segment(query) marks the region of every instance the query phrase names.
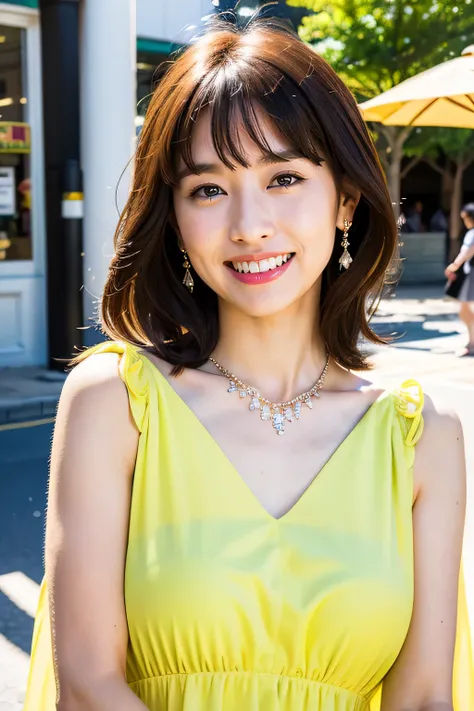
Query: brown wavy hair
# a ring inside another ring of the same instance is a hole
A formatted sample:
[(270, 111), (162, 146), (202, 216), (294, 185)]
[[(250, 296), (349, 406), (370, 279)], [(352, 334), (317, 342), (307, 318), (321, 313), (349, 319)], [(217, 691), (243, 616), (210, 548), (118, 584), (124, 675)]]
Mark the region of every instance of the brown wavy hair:
[(213, 143), (221, 161), (228, 167), (247, 166), (238, 133), (238, 117), (242, 117), (247, 133), (265, 155), (271, 152), (257, 121), (256, 106), (265, 112), (291, 147), (313, 162), (327, 161), (340, 196), (344, 182), (362, 192), (350, 233), (350, 250), (354, 260), (348, 272), (339, 272), (342, 233), (336, 229), (334, 250), (322, 278), (320, 329), (330, 355), (343, 367), (360, 370), (370, 367), (360, 347), (360, 336), (374, 343), (384, 342), (369, 327), (369, 320), (382, 289), (387, 270), (391, 267), (398, 242), (398, 231), (388, 190), (378, 157), (353, 95), (326, 62), (287, 28), (271, 20), (259, 19), (243, 30), (221, 21), (167, 65), (149, 104), (136, 152), (133, 186), (115, 235), (115, 249), (101, 304), (101, 327), (110, 338), (140, 345), (174, 366), (175, 374), (185, 367), (198, 367), (206, 361), (217, 344), (219, 329), (216, 294), (195, 274), (195, 288), (192, 296), (182, 283), (183, 270), (173, 211), (172, 189), (177, 183), (178, 157), (194, 170), (190, 139), (201, 111), (210, 111)]

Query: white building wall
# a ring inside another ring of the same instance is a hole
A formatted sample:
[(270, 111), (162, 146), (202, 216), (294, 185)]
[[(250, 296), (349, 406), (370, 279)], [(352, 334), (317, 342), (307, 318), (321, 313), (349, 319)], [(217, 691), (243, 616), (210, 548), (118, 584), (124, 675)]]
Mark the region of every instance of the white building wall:
[[(81, 129), (82, 163), (84, 181), (83, 264), (85, 325), (93, 323), (114, 250), (113, 239), (118, 220), (116, 201), (116, 188), (119, 211), (125, 206), (130, 182), (130, 162), (133, 155), (135, 139), (136, 77), (136, 11), (135, 0), (93, 0), (83, 4), (81, 18)], [(85, 330), (84, 345), (90, 345), (98, 340), (94, 330)], [(109, 22), (113, 16), (113, 28)]]
[(188, 35), (193, 26), (199, 26), (203, 17), (210, 14), (214, 11), (212, 0), (137, 0), (137, 33), (139, 37), (164, 40), (178, 43), (189, 39)]

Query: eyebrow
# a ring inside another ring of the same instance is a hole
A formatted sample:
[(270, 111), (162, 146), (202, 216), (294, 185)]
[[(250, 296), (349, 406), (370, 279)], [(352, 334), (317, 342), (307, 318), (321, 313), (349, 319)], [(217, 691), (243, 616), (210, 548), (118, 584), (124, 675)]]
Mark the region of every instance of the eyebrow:
[[(263, 155), (257, 162), (258, 167), (259, 166), (273, 165), (297, 159), (306, 158), (300, 151), (289, 149), (290, 150), (277, 151)], [(204, 173), (218, 173), (222, 172), (223, 163), (205, 163), (195, 164), (195, 170), (193, 170), (187, 166), (178, 172), (178, 182), (192, 175), (200, 175)]]

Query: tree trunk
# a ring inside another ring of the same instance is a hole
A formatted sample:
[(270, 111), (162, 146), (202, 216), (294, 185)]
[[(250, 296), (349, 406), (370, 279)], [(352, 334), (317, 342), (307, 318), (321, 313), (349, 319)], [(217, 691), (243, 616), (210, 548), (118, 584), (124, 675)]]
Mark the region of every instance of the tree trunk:
[(442, 175), (441, 196), (441, 205), (444, 211), (448, 211), (450, 210), (453, 188), (453, 177), (451, 173), (448, 168), (443, 171)]
[(387, 181), (395, 216), (397, 220), (400, 213), (401, 168), (403, 155), (403, 148), (404, 144), (411, 132), (413, 128), (407, 127), (401, 129), (395, 126), (381, 126), (380, 131), (384, 136), (390, 148), (388, 169), (387, 174)]
[(461, 222), (460, 213), (462, 205), (463, 189), (463, 178), (465, 166), (461, 160), (456, 166), (453, 182), (453, 189), (451, 198), (449, 231), (450, 241), (450, 259), (454, 259), (457, 254), (459, 245), (458, 242), (460, 236), (461, 226)]
[(388, 179), (388, 185), (395, 216), (398, 219), (400, 212), (401, 172), (402, 152), (396, 148), (392, 152), (389, 166)]

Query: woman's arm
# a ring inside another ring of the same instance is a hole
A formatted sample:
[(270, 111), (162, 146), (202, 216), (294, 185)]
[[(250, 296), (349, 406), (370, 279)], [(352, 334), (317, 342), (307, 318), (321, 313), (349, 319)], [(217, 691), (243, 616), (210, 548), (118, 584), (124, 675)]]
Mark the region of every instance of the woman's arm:
[(128, 531), (131, 485), (138, 440), (138, 435), (129, 412), (127, 392), (118, 374), (116, 354), (90, 356), (69, 375), (61, 397), (53, 442), (46, 535), (46, 575), (50, 596), (59, 696), (58, 711), (144, 711), (145, 707), (128, 687), (124, 677), (128, 637), (124, 603), (124, 568)]
[(466, 472), (462, 428), (456, 415), (438, 413), (429, 400), (425, 409), (425, 431), (417, 447), (415, 474), (417, 496), (413, 511), (415, 572), (415, 601), (409, 633), (399, 657), (384, 681), (381, 711), (453, 711), (452, 692), (453, 664), (456, 630), (458, 583), (464, 524), (466, 495)]
[(470, 260), (474, 255), (474, 245), (468, 246), (463, 245), (458, 255), (451, 265), (449, 265), (446, 270), (448, 272), (453, 273), (463, 266), (464, 263)]

